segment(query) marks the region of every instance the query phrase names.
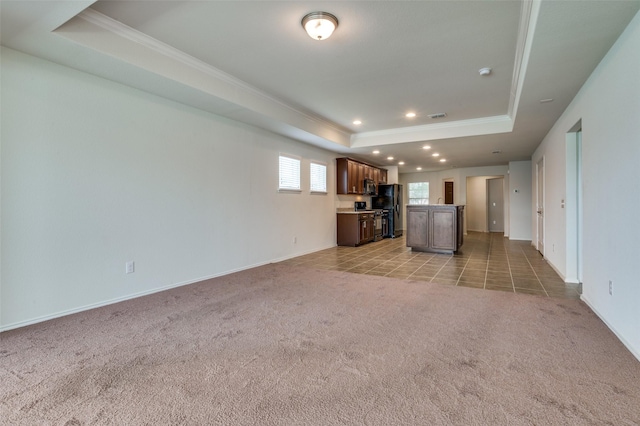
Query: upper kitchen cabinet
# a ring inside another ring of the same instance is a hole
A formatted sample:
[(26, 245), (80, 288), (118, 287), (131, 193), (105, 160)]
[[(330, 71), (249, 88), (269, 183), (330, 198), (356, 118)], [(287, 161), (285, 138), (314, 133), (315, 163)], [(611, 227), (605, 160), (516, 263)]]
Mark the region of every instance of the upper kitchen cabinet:
[(349, 158), (338, 158), (336, 160), (337, 180), (337, 194), (344, 194), (363, 195), (365, 191), (364, 186), (364, 179), (372, 179), (376, 184), (382, 183), (386, 183), (387, 171)]
[(378, 184), (387, 184), (387, 170), (385, 169), (379, 169), (380, 172)]

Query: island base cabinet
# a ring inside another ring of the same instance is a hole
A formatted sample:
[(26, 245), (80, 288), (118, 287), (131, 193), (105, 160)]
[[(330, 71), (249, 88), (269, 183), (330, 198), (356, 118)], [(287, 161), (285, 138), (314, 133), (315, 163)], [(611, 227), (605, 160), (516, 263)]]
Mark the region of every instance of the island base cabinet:
[(425, 205), (415, 206), (409, 205), (406, 210), (407, 224), (406, 245), (414, 250), (419, 251), (446, 253), (452, 253), (457, 252), (462, 245), (463, 241), (463, 218), (464, 206), (450, 205)]
[(429, 240), (428, 211), (424, 210), (415, 210), (407, 208), (406, 215), (407, 221), (406, 244), (409, 247), (429, 247)]
[(430, 223), (430, 228), (432, 237), (431, 244), (431, 248), (438, 250), (457, 251), (456, 240), (456, 219), (455, 221), (456, 212), (451, 209), (446, 210), (432, 210), (431, 213), (432, 217)]

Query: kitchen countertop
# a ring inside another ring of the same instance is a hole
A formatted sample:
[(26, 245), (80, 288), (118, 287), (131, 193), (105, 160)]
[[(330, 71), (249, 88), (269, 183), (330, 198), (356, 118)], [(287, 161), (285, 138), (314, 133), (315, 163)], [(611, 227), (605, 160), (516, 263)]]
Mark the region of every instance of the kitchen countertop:
[(373, 210), (351, 210), (348, 209), (344, 210), (337, 210), (337, 214), (358, 214), (362, 213), (367, 214), (375, 213), (375, 211)]

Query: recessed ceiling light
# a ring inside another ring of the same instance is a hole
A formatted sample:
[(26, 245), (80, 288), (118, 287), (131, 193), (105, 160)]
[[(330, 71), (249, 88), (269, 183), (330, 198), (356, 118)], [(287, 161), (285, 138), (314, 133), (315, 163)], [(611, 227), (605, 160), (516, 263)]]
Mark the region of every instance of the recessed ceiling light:
[(353, 123), (354, 125), (358, 125), (362, 124), (362, 121), (360, 120), (354, 120)]
[(423, 148), (424, 150), (428, 150), (432, 148), (430, 147), (432, 146), (427, 145), (423, 146)]
[(379, 154), (381, 152), (379, 150), (375, 150), (371, 153), (375, 154)]
[(422, 167), (416, 167), (416, 170), (422, 170)]
[(491, 74), (492, 69), (488, 67), (484, 67), (484, 68), (479, 69), (479, 71), (478, 71), (481, 76), (487, 76)]
[(438, 157), (441, 155), (438, 153), (433, 153), (432, 156), (434, 157)]
[(404, 115), (408, 118), (412, 118), (416, 117), (416, 113), (414, 112), (409, 112)]
[(438, 161), (445, 163), (444, 162), (448, 161), (447, 160), (443, 158)]
[(540, 100), (540, 103), (548, 103), (553, 101), (555, 99), (551, 98), (547, 98), (549, 99), (544, 99)]
[(395, 158), (393, 156), (389, 156), (388, 155), (387, 160), (392, 160)]
[(404, 161), (401, 161), (397, 164), (402, 165), (406, 164), (405, 163)]

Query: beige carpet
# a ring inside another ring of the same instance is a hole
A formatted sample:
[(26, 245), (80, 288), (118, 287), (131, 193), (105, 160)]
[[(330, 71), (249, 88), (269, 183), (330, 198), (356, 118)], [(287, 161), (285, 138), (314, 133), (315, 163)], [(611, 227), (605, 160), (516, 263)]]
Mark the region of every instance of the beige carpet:
[(14, 425), (70, 425), (89, 424), (138, 425), (188, 424), (261, 425), (515, 425), (602, 424), (623, 425), (640, 424), (640, 364), (582, 302), (462, 288), (331, 271), (318, 271), (274, 264), (0, 334), (0, 423)]

